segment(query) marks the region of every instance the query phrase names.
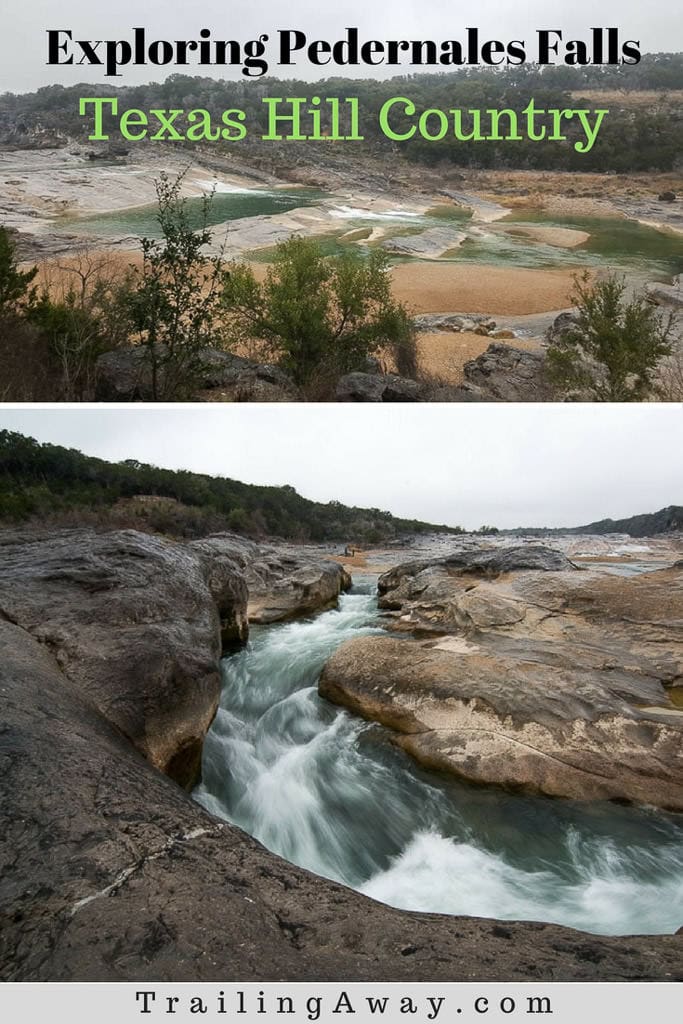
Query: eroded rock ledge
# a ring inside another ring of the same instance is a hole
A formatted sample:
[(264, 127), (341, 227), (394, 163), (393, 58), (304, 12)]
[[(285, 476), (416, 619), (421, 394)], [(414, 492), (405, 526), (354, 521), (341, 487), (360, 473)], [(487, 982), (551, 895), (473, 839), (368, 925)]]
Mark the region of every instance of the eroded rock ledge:
[(6, 533), (0, 537), (0, 616), (26, 630), (53, 653), (62, 672), (113, 725), (132, 741), (149, 762), (184, 786), (197, 779), (203, 740), (217, 708), (220, 689), (218, 661), (223, 650), (247, 640), (248, 619), (264, 621), (262, 607), (268, 608), (268, 622), (328, 607), (351, 582), (342, 567), (300, 549), (259, 545), (232, 534), (221, 534), (186, 545), (135, 531), (66, 530), (55, 533)]
[(379, 577), (380, 605), (389, 612), (388, 628), (407, 637), (368, 637), (347, 641), (326, 664), (319, 686), (322, 695), (396, 731), (398, 743), (425, 765), (450, 772), (470, 781), (577, 799), (621, 799), (677, 811), (683, 810), (683, 715), (679, 698), (683, 677), (683, 565), (630, 578), (578, 570), (558, 552), (540, 546), (476, 552), (465, 551), (437, 561), (406, 563)]
[(164, 747), (153, 711), (166, 709), (182, 736), (197, 730), (183, 725), (188, 709), (196, 716), (197, 696), (210, 703), (222, 621), (231, 637), (245, 628), (241, 574), (250, 565), (250, 543), (229, 537), (183, 546), (127, 531), (110, 534), (73, 531), (51, 537), (3, 536), (1, 546), (0, 624), (2, 719), (0, 734), (0, 979), (10, 981), (443, 980), (673, 980), (681, 977), (681, 939), (676, 936), (604, 938), (550, 925), (411, 914), (389, 908), (279, 860), (238, 829), (214, 819), (154, 765), (162, 764)]

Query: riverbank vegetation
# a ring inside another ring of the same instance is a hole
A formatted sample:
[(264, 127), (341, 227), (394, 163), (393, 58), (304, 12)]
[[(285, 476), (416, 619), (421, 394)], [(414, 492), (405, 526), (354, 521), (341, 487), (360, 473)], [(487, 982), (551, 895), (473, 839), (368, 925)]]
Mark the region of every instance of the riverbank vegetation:
[(265, 281), (259, 284), (248, 266), (204, 254), (212, 238), (208, 225), (212, 196), (204, 197), (199, 227), (193, 227), (181, 189), (182, 175), (173, 180), (162, 174), (156, 183), (160, 240), (141, 238), (142, 263), (117, 268), (104, 257), (85, 253), (72, 265), (64, 266), (58, 286), (48, 279), (35, 286), (38, 267), (20, 271), (11, 235), (0, 226), (0, 358), (7, 365), (2, 396), (5, 400), (53, 399), (79, 402), (93, 397), (98, 359), (103, 353), (131, 343), (138, 347), (151, 401), (189, 400), (197, 395), (210, 351), (249, 350), (260, 362), (271, 361), (287, 373), (306, 398), (329, 399), (343, 373), (366, 370), (370, 359), (387, 354), (400, 373), (410, 377), (416, 374), (414, 329), (407, 309), (392, 296), (388, 255), (378, 250), (366, 258), (358, 250), (326, 257), (317, 241), (293, 237), (278, 245)]
[[(101, 252), (82, 251), (75, 258), (48, 268), (20, 269), (12, 235), (0, 226), (0, 363), (4, 369), (0, 397), (6, 401), (82, 401), (113, 397), (98, 392), (102, 356), (117, 351), (129, 365), (117, 376), (123, 390), (112, 396), (120, 400), (182, 401), (196, 399), (213, 367), (233, 353), (241, 365), (276, 377), (280, 400), (329, 400), (335, 398), (338, 383), (345, 374), (397, 372), (412, 388), (419, 381), (422, 401), (438, 391), (440, 401), (463, 397), (419, 367), (415, 329), (409, 309), (392, 294), (389, 260), (385, 252), (349, 250), (330, 257), (317, 240), (293, 236), (276, 246), (270, 267), (261, 281), (247, 263), (225, 261), (221, 252), (209, 256), (211, 194), (202, 200), (200, 221), (193, 220), (181, 192), (182, 175), (172, 180), (163, 173), (156, 183), (160, 239), (141, 238), (142, 259), (126, 265)], [(623, 278), (594, 279), (586, 275), (575, 280), (573, 326), (550, 342), (544, 374), (552, 395), (560, 400), (641, 401), (657, 397), (676, 401), (674, 336), (675, 316), (659, 313), (644, 293), (626, 300)], [(258, 400), (259, 395), (241, 395), (238, 388), (231, 400)]]
[(627, 298), (625, 280), (614, 273), (594, 282), (585, 274), (576, 278), (572, 301), (575, 308), (572, 325), (549, 345), (547, 357), (547, 374), (557, 389), (558, 396), (579, 400), (610, 402), (637, 402), (645, 400), (655, 393), (655, 376), (662, 361), (672, 354), (673, 333), (676, 320), (675, 313), (663, 314), (642, 293)]
[(456, 534), (464, 532), (460, 527), (429, 524), (421, 521), (396, 517), (384, 510), (349, 507), (338, 501), (320, 503), (303, 498), (292, 486), (256, 486), (223, 477), (215, 477), (182, 470), (169, 470), (129, 460), (115, 464), (53, 444), (42, 444), (27, 436), (0, 430), (0, 522), (17, 524), (34, 520), (69, 525), (84, 525), (139, 528), (177, 537), (197, 537), (227, 529), (252, 537), (278, 537), (295, 541), (336, 541), (377, 544), (416, 534), (436, 531)]

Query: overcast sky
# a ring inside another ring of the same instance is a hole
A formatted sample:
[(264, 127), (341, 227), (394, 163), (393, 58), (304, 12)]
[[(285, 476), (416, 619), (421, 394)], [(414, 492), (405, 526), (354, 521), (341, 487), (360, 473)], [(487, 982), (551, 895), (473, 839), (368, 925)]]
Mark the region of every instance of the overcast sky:
[(605, 517), (618, 518), (683, 502), (683, 407), (674, 405), (333, 405), (215, 405), (183, 407), (0, 409), (0, 429), (8, 429), (114, 461), (133, 458), (167, 468), (182, 468), (262, 484), (290, 484), (309, 499), (383, 508), (402, 516), (474, 528), (486, 523), (502, 527), (579, 525)]
[[(71, 29), (77, 39), (108, 39), (129, 38), (132, 27), (145, 27), (152, 39), (194, 39), (201, 28), (210, 28), (213, 38), (245, 41), (267, 32), (273, 39), (278, 29), (300, 29), (312, 39), (333, 40), (342, 36), (344, 26), (358, 27), (365, 39), (459, 39), (467, 26), (480, 27), (484, 38), (523, 39), (530, 48), (537, 28), (561, 29), (567, 38), (588, 38), (592, 25), (619, 27), (625, 38), (639, 41), (643, 52), (683, 49), (683, 20), (676, 0), (600, 0), (525, 0), (480, 0), (476, 5), (458, 4), (450, 0), (343, 0), (327, 4), (318, 0), (232, 0), (203, 0), (198, 6), (183, 0), (117, 0), (109, 5), (88, 0), (25, 0), (13, 3), (3, 0), (2, 29), (0, 36), (0, 91), (25, 92), (46, 84), (104, 80), (97, 69), (46, 66), (46, 29)], [(130, 69), (115, 82), (121, 85), (160, 79), (178, 68), (162, 69)], [(315, 68), (304, 61), (298, 68), (270, 70), (274, 75), (311, 79), (344, 72)], [(360, 74), (384, 75), (398, 73), (377, 68)], [(237, 71), (227, 77), (240, 77)]]

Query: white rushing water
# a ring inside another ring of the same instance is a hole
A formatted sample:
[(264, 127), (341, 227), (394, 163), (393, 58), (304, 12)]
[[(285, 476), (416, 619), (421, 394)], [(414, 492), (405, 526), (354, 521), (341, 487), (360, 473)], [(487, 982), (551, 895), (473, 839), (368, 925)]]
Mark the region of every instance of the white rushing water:
[(369, 586), (342, 597), (339, 608), (310, 620), (257, 629), (247, 649), (223, 660), (224, 685), (220, 709), (205, 743), (203, 780), (194, 795), (209, 811), (242, 827), (274, 852), (303, 867), (346, 884), (388, 904), (406, 909), (499, 918), (544, 920), (605, 934), (673, 932), (683, 924), (683, 827), (674, 817), (642, 809), (525, 797), (483, 787), (472, 787), (428, 774), (388, 743), (386, 732), (320, 700), (315, 683), (326, 659), (343, 640), (375, 631), (376, 600)]

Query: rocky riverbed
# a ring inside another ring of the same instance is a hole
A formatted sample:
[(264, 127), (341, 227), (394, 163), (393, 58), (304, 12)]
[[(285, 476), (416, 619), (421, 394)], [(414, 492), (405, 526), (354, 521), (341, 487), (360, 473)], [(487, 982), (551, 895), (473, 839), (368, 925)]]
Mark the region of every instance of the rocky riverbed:
[[(220, 652), (244, 641), (249, 620), (275, 621), (329, 606), (350, 581), (343, 568), (310, 549), (256, 545), (227, 533), (185, 545), (131, 531), (72, 530), (4, 532), (0, 540), (0, 603), (2, 723), (0, 743), (3, 834), (0, 893), (0, 976), (5, 980), (365, 980), (675, 979), (680, 976), (680, 936), (598, 937), (547, 924), (496, 922), (396, 911), (282, 861), (236, 828), (218, 821), (191, 800), (183, 788), (196, 776), (198, 751), (217, 704)], [(528, 591), (507, 601), (528, 600)]]
[(618, 799), (683, 811), (683, 563), (628, 578), (579, 567), (559, 552), (538, 544), (486, 550), (462, 549), (442, 557), (403, 563), (380, 576), (378, 586), (387, 629), (397, 637), (366, 637), (344, 643), (326, 664), (319, 686), (322, 695), (394, 730), (397, 742), (422, 763), (476, 782), (577, 799)]
[[(43, 262), (47, 286), (56, 288), (80, 253), (105, 251), (112, 266), (139, 259), (140, 237), (157, 233), (154, 180), (161, 172), (183, 175), (182, 193), (192, 204), (215, 188), (212, 251), (230, 259), (249, 259), (258, 277), (264, 273), (274, 247), (292, 235), (318, 238), (330, 250), (381, 247), (394, 259), (391, 274), (394, 294), (418, 315), (496, 317), (495, 349), (476, 331), (417, 333), (420, 377), (435, 384), (435, 401), (545, 401), (549, 391), (542, 381), (547, 331), (560, 311), (570, 308), (575, 273), (623, 272), (631, 289), (647, 288), (651, 299), (666, 311), (680, 307), (681, 192), (671, 174), (653, 182), (637, 175), (612, 180), (600, 175), (581, 176), (582, 191), (577, 191), (576, 175), (529, 172), (482, 172), (419, 168), (400, 161), (392, 168), (372, 157), (339, 158), (339, 151), (308, 149), (309, 161), (290, 166), (214, 155), (205, 150), (179, 153), (161, 144), (147, 144), (121, 156), (97, 154), (75, 143), (57, 149), (3, 150), (0, 180), (0, 223), (15, 230), (22, 259)], [(213, 390), (209, 400), (297, 400), (296, 389), (259, 382)], [(679, 389), (680, 337), (672, 360), (662, 370), (661, 392), (675, 400)], [(675, 197), (661, 202), (659, 194)]]

